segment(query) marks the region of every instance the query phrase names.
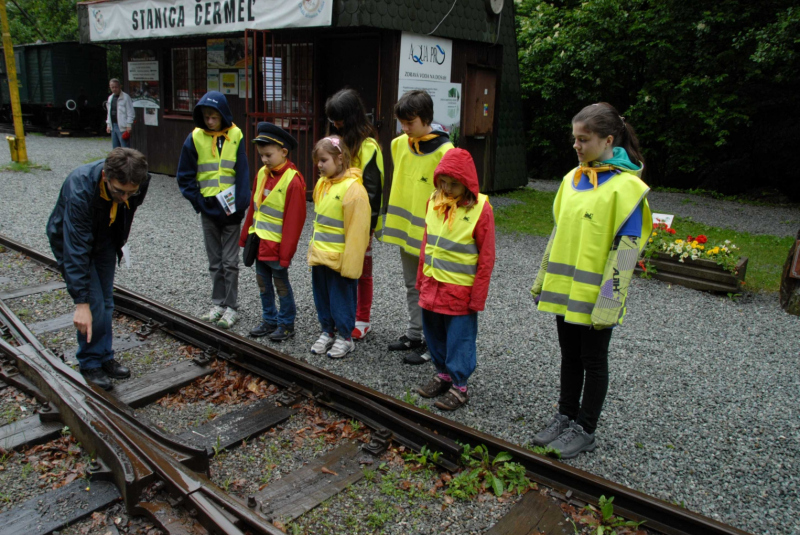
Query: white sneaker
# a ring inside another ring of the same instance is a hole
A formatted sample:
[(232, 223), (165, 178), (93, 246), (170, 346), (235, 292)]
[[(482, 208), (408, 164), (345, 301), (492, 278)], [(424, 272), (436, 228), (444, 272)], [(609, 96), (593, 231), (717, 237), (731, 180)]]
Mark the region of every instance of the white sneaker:
[(323, 332), (317, 340), (312, 346), (310, 350), (311, 353), (317, 355), (325, 354), (331, 347), (334, 343), (334, 338), (327, 333), (328, 332)]
[(356, 321), (355, 326), (352, 332), (352, 338), (355, 340), (361, 340), (365, 338), (367, 334), (371, 329), (371, 323), (367, 322)]
[(227, 308), (215, 305), (207, 312), (199, 317), (201, 320), (210, 322), (215, 323), (222, 317)]
[(229, 307), (228, 307), (220, 319), (216, 323), (217, 326), (224, 329), (229, 329), (238, 321), (239, 317), (237, 311)]
[(355, 349), (355, 344), (353, 340), (346, 340), (340, 336), (337, 336), (335, 342), (327, 353), (327, 357), (336, 359), (344, 357)]

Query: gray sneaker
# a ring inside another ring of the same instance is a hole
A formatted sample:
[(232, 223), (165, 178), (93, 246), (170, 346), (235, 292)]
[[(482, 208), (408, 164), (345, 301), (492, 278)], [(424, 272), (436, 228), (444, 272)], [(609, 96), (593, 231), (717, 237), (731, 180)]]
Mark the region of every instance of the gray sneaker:
[(586, 433), (580, 425), (575, 422), (570, 422), (568, 429), (548, 446), (559, 451), (562, 459), (570, 459), (576, 457), (579, 453), (587, 451), (592, 451), (596, 448), (595, 435)]
[(539, 446), (546, 446), (551, 442), (558, 438), (569, 426), (570, 421), (568, 417), (557, 412), (546, 428), (540, 431), (534, 436), (533, 441), (534, 445)]

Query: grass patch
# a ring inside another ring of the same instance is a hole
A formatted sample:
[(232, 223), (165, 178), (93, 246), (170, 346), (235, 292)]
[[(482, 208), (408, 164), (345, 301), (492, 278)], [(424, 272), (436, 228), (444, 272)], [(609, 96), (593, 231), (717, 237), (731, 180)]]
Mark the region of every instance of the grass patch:
[[(795, 239), (791, 237), (752, 234), (731, 229), (714, 227), (694, 221), (690, 218), (676, 217), (672, 227), (677, 231), (675, 237), (684, 238), (688, 235), (696, 236), (702, 234), (707, 235), (710, 244), (730, 240), (740, 248), (740, 254), (749, 258), (747, 270), (745, 290), (756, 292), (777, 292), (779, 288), (781, 272), (789, 250)], [(552, 205), (555, 198), (555, 192), (543, 192), (525, 188), (514, 191), (502, 196), (520, 201), (522, 203), (497, 208), (495, 214), (497, 230), (506, 233), (518, 233), (539, 236), (549, 236), (553, 227)], [(534, 263), (539, 261), (540, 252), (534, 255)]]
[(556, 193), (539, 191), (529, 188), (522, 188), (501, 196), (503, 197), (516, 200), (522, 203), (497, 208), (495, 217), (497, 229), (506, 233), (519, 233), (540, 236), (549, 236), (553, 227), (553, 204)]
[(2, 167), (2, 171), (22, 172), (27, 173), (33, 170), (39, 170), (50, 171), (51, 169), (49, 166), (28, 161), (29, 162), (12, 162), (8, 165)]

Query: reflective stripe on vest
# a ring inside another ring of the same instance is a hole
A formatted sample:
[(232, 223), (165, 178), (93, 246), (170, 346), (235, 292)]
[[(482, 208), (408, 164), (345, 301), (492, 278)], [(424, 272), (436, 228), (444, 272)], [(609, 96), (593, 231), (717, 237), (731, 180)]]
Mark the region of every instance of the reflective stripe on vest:
[[(249, 234), (255, 232), (260, 238), (278, 243), (282, 242), (282, 229), (286, 196), (290, 183), (298, 172), (293, 169), (287, 169), (270, 192), (264, 190), (267, 180), (267, 170), (265, 166), (259, 170), (257, 177), (257, 183), (253, 201), (255, 208), (252, 225), (249, 230)], [(262, 198), (265, 192), (267, 197)]]
[(478, 250), (473, 235), (475, 227), (488, 199), (486, 195), (480, 194), (476, 203), (469, 211), (460, 206), (449, 216), (453, 218), (453, 228), (449, 229), (449, 222), (433, 209), (432, 197), (428, 205), (428, 210), (425, 221), (428, 231), (423, 269), (424, 274), (440, 282), (465, 286), (472, 286), (477, 272)]
[[(345, 249), (345, 236), (343, 207), (342, 203), (345, 195), (352, 183), (358, 180), (355, 178), (347, 178), (331, 186), (327, 193), (315, 206), (316, 215), (314, 221), (314, 227), (311, 241), (316, 250), (343, 253)], [(316, 187), (320, 187), (320, 180)]]
[(435, 169), (444, 154), (454, 146), (450, 143), (445, 143), (429, 154), (421, 155), (413, 153), (408, 144), (408, 136), (404, 134), (392, 140), (392, 154), (394, 165), (393, 179), (383, 231), (375, 234), (384, 242), (399, 245), (409, 254), (419, 255), (424, 230), (426, 202), (434, 190), (433, 178)]
[[(624, 172), (613, 177), (599, 186), (596, 190), (577, 190), (572, 183), (573, 169), (563, 180), (554, 203), (554, 215), (556, 227), (538, 308), (543, 311), (563, 315), (566, 322), (591, 326), (591, 315), (599, 293), (606, 262), (614, 240), (621, 227), (642, 202), (643, 208), (640, 250), (644, 248), (652, 228), (652, 216), (646, 198), (649, 188), (635, 175)], [(624, 305), (620, 311), (624, 315)]]
[(200, 188), (200, 193), (205, 197), (214, 196), (231, 186), (235, 184), (235, 167), (238, 148), (243, 136), (241, 130), (237, 127), (232, 127), (227, 133), (229, 141), (224, 142), (221, 151), (216, 151), (219, 157), (215, 157), (212, 151), (213, 137), (208, 135), (200, 128), (195, 128), (192, 133), (193, 142), (198, 155), (198, 163), (196, 179)]

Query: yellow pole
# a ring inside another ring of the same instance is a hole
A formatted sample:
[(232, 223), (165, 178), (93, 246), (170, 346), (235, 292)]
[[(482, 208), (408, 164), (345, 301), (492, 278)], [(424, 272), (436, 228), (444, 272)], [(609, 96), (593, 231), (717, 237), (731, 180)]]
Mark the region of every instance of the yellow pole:
[(6, 0), (0, 0), (0, 17), (2, 24), (2, 34), (8, 80), (8, 84), (14, 121), (18, 162), (23, 163), (28, 162), (22, 119), (18, 87), (17, 73), (12, 40), (10, 35), (8, 19), (6, 9)]

